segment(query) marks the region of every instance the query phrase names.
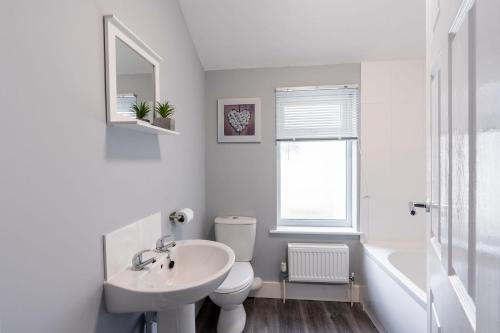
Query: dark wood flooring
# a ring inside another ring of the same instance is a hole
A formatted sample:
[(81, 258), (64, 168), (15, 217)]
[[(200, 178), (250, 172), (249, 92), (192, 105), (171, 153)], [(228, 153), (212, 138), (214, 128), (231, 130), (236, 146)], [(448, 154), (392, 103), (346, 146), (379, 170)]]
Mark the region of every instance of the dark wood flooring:
[[(328, 333), (363, 333), (378, 332), (358, 303), (352, 309), (349, 303), (299, 300), (287, 300), (284, 305), (280, 299), (249, 298), (243, 303), (247, 314), (245, 333)], [(219, 312), (219, 308), (207, 298), (199, 312), (196, 321), (196, 333), (216, 333), (216, 329)]]

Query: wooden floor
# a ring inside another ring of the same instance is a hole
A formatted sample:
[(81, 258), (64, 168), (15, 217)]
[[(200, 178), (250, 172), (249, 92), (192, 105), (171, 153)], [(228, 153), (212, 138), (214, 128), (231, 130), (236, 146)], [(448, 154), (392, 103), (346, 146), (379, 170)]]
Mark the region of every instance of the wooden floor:
[[(352, 333), (363, 333), (378, 332), (358, 303), (352, 309), (349, 303), (295, 300), (287, 300), (284, 305), (280, 299), (249, 298), (243, 303), (247, 314), (245, 333), (335, 333), (339, 332)], [(216, 333), (216, 328), (219, 312), (219, 308), (207, 298), (196, 319), (196, 332), (201, 333)]]

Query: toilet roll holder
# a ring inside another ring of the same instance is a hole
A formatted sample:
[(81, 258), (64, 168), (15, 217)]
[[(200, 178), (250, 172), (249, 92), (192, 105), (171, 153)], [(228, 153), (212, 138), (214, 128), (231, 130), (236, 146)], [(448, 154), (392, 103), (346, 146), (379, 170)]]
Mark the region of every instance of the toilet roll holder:
[(169, 216), (169, 220), (172, 222), (180, 223), (184, 223), (185, 222), (185, 218), (184, 215), (180, 214), (176, 211), (173, 211)]

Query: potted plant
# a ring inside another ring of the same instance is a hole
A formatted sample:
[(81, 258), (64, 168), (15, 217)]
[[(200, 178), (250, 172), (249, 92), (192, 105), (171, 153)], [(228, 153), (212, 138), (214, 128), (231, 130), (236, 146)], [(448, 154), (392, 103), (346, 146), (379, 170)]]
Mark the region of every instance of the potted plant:
[(155, 118), (154, 123), (154, 125), (171, 130), (175, 130), (175, 120), (173, 117), (176, 108), (167, 101), (163, 103), (157, 102), (156, 107), (155, 105), (155, 110), (160, 116), (159, 118)]
[(135, 102), (131, 109), (135, 114), (136, 118), (136, 119), (148, 122), (150, 121), (148, 119), (144, 119), (149, 113), (150, 112), (150, 108), (148, 104), (146, 102), (142, 101), (143, 102), (136, 103)]

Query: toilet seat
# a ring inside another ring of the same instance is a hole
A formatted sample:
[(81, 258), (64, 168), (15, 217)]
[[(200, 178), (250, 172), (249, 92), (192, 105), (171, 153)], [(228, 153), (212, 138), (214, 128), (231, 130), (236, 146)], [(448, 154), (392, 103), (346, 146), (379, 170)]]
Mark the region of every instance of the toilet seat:
[(252, 267), (249, 262), (235, 262), (226, 278), (223, 282), (213, 293), (225, 294), (237, 292), (249, 286), (253, 281), (254, 276)]

